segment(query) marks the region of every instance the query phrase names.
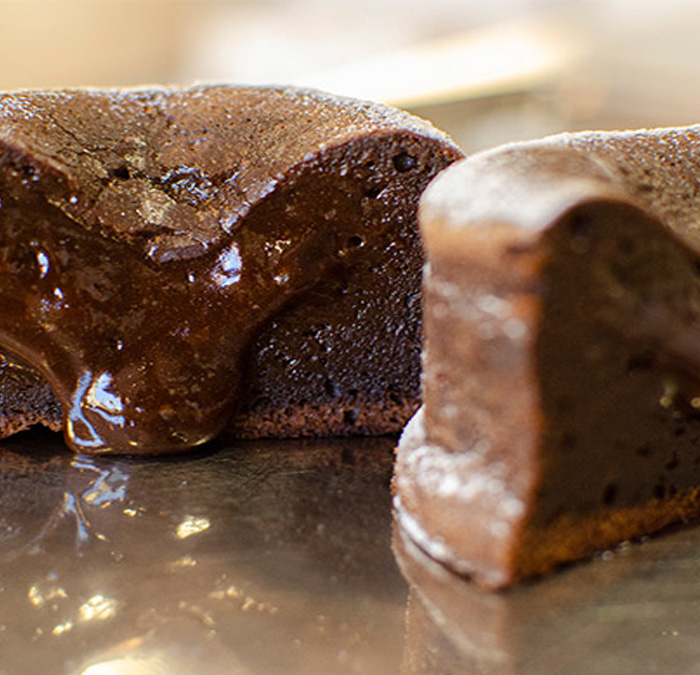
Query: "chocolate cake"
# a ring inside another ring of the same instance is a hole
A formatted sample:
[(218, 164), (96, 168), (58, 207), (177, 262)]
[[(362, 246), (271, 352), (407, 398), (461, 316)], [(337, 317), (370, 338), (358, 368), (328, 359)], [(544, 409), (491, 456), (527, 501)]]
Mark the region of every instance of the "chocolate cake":
[(398, 430), (419, 403), (421, 251), (415, 216), (417, 200), (427, 182), (462, 153), (427, 123), (389, 108), (296, 89), (213, 86), (188, 89), (32, 92), (0, 96), (0, 435), (8, 435), (37, 423), (64, 430), (67, 442), (79, 452), (170, 452), (200, 444), (222, 431), (246, 437), (378, 433)]
[(419, 212), (428, 261), (424, 281), (425, 306), (424, 407), (410, 423), (400, 442), (395, 481), (397, 515), (402, 526), (427, 553), (486, 587), (502, 587), (678, 522), (696, 519), (700, 513), (700, 240), (697, 199), (700, 164), (700, 127), (651, 131), (583, 133), (506, 146), (453, 165), (426, 190)]

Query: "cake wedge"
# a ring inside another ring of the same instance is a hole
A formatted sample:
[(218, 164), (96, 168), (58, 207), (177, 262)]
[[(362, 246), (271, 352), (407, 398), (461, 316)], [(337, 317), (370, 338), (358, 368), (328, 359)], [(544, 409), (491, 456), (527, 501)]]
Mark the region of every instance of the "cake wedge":
[(700, 507), (700, 239), (697, 187), (700, 174), (700, 127), (675, 129), (567, 134), (503, 147), (477, 155), (449, 167), (427, 190), (420, 205), (421, 227), (428, 259), (424, 280), (425, 310), (424, 407), (409, 424), (400, 442), (394, 484), (398, 521), (415, 542), (436, 559), (488, 588), (501, 588), (678, 522), (698, 519)]

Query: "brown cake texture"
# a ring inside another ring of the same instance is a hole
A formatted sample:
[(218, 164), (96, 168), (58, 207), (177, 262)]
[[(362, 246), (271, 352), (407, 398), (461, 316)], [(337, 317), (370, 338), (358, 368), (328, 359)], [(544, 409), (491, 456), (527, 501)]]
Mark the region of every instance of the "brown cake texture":
[(203, 443), (221, 432), (247, 437), (370, 434), (398, 431), (420, 402), (420, 275), (422, 256), (416, 221), (417, 199), (430, 179), (462, 154), (446, 137), (424, 121), (387, 107), (299, 89), (202, 86), (188, 89), (86, 90), (11, 93), (0, 96), (0, 433), (4, 437), (37, 423), (64, 430), (67, 443), (80, 452), (171, 452)]
[(697, 195), (700, 175), (700, 127), (673, 129), (569, 134), (497, 148), (453, 165), (428, 188), (418, 210), (428, 259), (424, 280), (425, 309), (424, 406), (409, 424), (399, 444), (395, 481), (397, 519), (405, 531), (430, 555), (485, 587), (500, 588), (678, 522), (696, 519), (700, 513), (700, 237)]

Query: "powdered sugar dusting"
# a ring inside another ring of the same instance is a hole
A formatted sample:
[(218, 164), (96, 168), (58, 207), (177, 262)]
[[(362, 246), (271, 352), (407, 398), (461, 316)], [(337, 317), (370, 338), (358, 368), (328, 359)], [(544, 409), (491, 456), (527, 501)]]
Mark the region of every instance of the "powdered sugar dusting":
[(441, 500), (458, 500), (466, 511), (475, 502), (493, 504), (493, 509), (491, 514), (493, 534), (499, 538), (507, 536), (513, 526), (521, 517), (525, 510), (524, 504), (511, 490), (505, 480), (506, 466), (500, 462), (489, 462), (484, 451), (487, 446), (478, 442), (461, 452), (450, 452), (441, 447), (426, 442), (424, 428), (424, 412), (421, 408), (408, 424), (399, 442), (399, 457), (396, 485), (398, 495), (417, 489), (437, 502)]
[(513, 341), (518, 341), (527, 337), (527, 325), (517, 317), (517, 309), (511, 300), (488, 293), (480, 293), (473, 288), (464, 286), (434, 274), (424, 277), (426, 284), (434, 295), (428, 311), (437, 319), (444, 319), (448, 318), (472, 324), (482, 339), (494, 339), (502, 336)]
[[(395, 496), (393, 501), (395, 510), (396, 521), (405, 534), (421, 549), (431, 557), (447, 566), (459, 574), (466, 575), (472, 575), (477, 571), (475, 566), (465, 559), (455, 554), (449, 546), (440, 538), (431, 536), (427, 533), (418, 520), (406, 511), (399, 496)], [(503, 575), (496, 571), (480, 569), (479, 573), (485, 585), (496, 587), (503, 583)]]

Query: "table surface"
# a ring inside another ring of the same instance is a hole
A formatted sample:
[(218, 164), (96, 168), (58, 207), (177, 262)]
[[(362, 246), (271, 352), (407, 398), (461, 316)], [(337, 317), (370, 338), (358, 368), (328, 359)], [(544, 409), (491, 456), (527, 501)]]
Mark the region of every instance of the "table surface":
[(231, 674), (411, 674), (472, 673), (481, 675), (700, 674), (700, 529), (682, 528), (638, 544), (632, 544), (508, 593), (488, 594), (446, 573), (392, 529), (390, 486), (394, 442), (393, 438), (223, 443), (187, 457), (161, 459), (91, 458), (69, 454), (54, 434), (30, 434), (6, 440), (0, 446), (0, 675)]

